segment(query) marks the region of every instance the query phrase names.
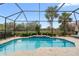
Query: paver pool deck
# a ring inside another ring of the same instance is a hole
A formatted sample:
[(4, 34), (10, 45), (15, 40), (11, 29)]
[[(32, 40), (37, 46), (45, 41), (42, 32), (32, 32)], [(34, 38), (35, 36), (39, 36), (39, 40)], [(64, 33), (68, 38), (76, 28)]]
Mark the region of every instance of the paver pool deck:
[[(8, 56), (79, 56), (79, 39), (78, 38), (68, 37), (55, 37), (58, 38), (62, 38), (70, 41), (75, 43), (76, 47), (55, 47), (45, 48), (41, 48), (41, 47), (35, 50), (31, 51), (19, 51), (11, 53), (5, 54)], [(1, 44), (7, 42), (11, 40), (14, 40), (16, 38), (23, 38), (21, 37), (11, 37), (13, 38), (9, 38), (5, 40), (1, 40), (0, 43)]]

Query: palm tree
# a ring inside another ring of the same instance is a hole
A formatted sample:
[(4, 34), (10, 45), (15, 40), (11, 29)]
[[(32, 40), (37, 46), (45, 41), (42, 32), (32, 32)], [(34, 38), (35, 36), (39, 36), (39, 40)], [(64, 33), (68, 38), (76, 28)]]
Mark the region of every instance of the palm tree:
[(68, 25), (70, 21), (71, 23), (72, 19), (71, 17), (70, 19), (70, 15), (72, 14), (66, 12), (62, 13), (59, 17), (59, 23), (61, 23), (60, 28), (63, 32), (62, 31), (63, 35), (66, 35), (68, 33), (66, 32), (68, 29)]
[(53, 7), (48, 7), (48, 9), (46, 9), (46, 13), (45, 16), (47, 19), (50, 25), (50, 30), (53, 34), (52, 26), (53, 28), (53, 19), (58, 17), (58, 15), (56, 11), (57, 10), (57, 6)]

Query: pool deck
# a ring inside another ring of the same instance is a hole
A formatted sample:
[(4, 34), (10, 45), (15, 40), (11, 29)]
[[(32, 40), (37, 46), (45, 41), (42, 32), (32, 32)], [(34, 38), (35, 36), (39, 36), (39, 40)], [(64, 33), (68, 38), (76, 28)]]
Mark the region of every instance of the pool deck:
[[(33, 51), (19, 51), (11, 53), (5, 54), (8, 56), (79, 56), (79, 39), (78, 38), (68, 37), (55, 37), (58, 38), (63, 38), (70, 41), (75, 43), (76, 47), (58, 47), (44, 48), (39, 48)], [(17, 38), (23, 38), (21, 37), (11, 37), (13, 38), (9, 38), (5, 40), (1, 40), (0, 43), (1, 44), (7, 42), (11, 40), (13, 40)], [(28, 37), (27, 36), (27, 38), (28, 38)]]

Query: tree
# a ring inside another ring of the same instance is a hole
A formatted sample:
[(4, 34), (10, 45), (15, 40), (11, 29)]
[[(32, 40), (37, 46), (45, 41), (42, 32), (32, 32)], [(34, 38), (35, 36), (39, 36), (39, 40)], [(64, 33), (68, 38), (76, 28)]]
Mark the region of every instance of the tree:
[(31, 22), (26, 24), (26, 29), (30, 31), (34, 31), (38, 33), (40, 33), (40, 26), (39, 22), (35, 21)]
[(61, 30), (63, 35), (66, 35), (69, 28), (68, 27), (69, 22), (73, 21), (72, 20), (72, 18), (70, 18), (70, 13), (65, 12), (63, 13), (59, 16), (59, 23), (61, 23), (60, 27), (60, 31)]
[(5, 29), (4, 24), (0, 24), (0, 31), (4, 31)]
[(18, 31), (25, 31), (25, 27), (24, 23), (19, 23), (21, 24), (16, 24), (16, 28), (14, 28)]
[(41, 28), (40, 24), (36, 24), (35, 31), (38, 33), (36, 34), (40, 34), (40, 26)]
[(53, 19), (58, 17), (58, 15), (56, 11), (57, 10), (57, 6), (53, 7), (48, 7), (48, 9), (46, 9), (46, 13), (45, 16), (47, 19), (50, 25), (50, 30), (53, 34), (52, 28), (53, 24)]
[(13, 30), (14, 30), (14, 22), (9, 22), (7, 23), (6, 24), (6, 28), (8, 31)]

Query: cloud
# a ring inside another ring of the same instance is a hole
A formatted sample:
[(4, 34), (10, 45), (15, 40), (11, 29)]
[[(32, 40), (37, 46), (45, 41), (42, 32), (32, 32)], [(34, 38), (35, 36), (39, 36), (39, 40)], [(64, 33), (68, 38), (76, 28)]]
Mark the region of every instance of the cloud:
[(79, 5), (79, 3), (67, 3), (64, 5), (68, 6)]
[[(70, 6), (79, 5), (79, 3), (65, 3), (63, 7), (65, 7)], [(64, 3), (61, 3), (57, 6), (59, 7)]]
[[(70, 6), (72, 4), (68, 3), (65, 3), (63, 7)], [(64, 3), (61, 3), (57, 6), (59, 7)]]

